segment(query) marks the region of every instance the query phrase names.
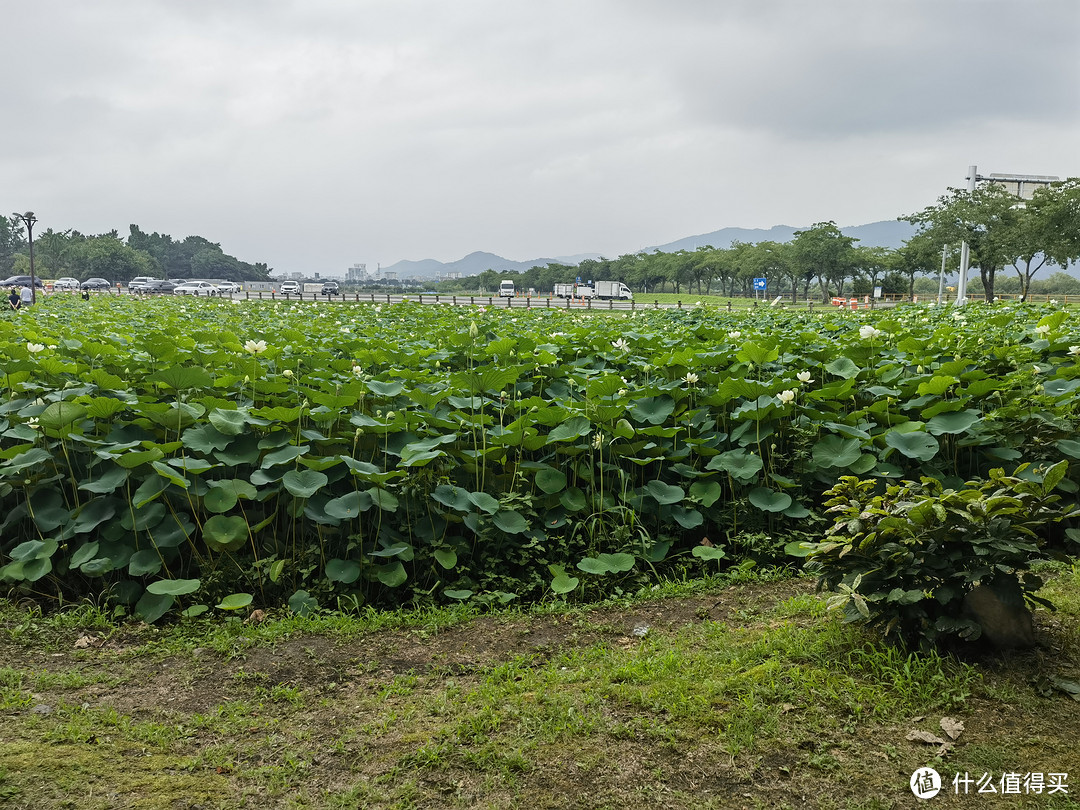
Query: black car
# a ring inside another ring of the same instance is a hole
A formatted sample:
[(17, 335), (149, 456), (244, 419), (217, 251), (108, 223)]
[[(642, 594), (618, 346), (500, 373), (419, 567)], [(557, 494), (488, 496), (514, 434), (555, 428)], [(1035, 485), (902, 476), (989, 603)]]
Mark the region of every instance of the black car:
[(139, 292), (146, 294), (162, 293), (171, 294), (177, 285), (175, 281), (157, 279), (145, 283)]
[(94, 277), (86, 280), (81, 283), (81, 288), (84, 290), (96, 290), (111, 289), (112, 286), (109, 281), (103, 278)]
[[(15, 275), (7, 278), (0, 282), (0, 286), (8, 287), (23, 286), (30, 285), (32, 278), (28, 275)], [(39, 278), (35, 277), (35, 287), (43, 287), (43, 281)]]

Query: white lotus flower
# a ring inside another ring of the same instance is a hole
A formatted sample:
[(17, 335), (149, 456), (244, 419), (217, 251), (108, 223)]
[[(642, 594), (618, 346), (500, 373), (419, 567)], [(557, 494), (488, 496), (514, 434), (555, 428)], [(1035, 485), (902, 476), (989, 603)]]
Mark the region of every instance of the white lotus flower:
[(354, 375), (358, 377), (363, 377), (363, 371), (362, 367), (358, 365), (354, 365), (352, 368)]
[(621, 398), (627, 397), (626, 396), (628, 392), (626, 388), (620, 388), (617, 393), (618, 397)]
[(684, 379), (688, 384), (692, 385), (696, 384), (700, 380), (697, 374), (692, 372), (688, 372)]
[(1033, 373), (1036, 374), (1041, 374), (1042, 370), (1038, 365), (1034, 365), (1033, 368)]
[(287, 368), (282, 371), (282, 375), (289, 378), (293, 377), (293, 373), (294, 374), (292, 370)]
[(602, 446), (602, 436), (600, 433), (596, 433), (592, 441), (592, 445), (594, 449), (600, 449)]
[(1043, 336), (1047, 335), (1051, 330), (1050, 326), (1045, 324), (1036, 326), (1034, 330), (1038, 335)]
[(1056, 299), (1050, 299), (1049, 303), (1052, 305), (1056, 305), (1058, 304), (1058, 300)]
[(786, 405), (792, 402), (796, 396), (796, 392), (793, 390), (785, 390), (776, 395), (782, 404)]
[(27, 420), (27, 426), (34, 430), (38, 429), (39, 425), (39, 421), (37, 417), (33, 417)]
[(858, 332), (861, 339), (874, 339), (878, 337), (883, 333), (879, 330), (870, 325), (863, 325)]
[(266, 351), (267, 347), (266, 341), (258, 341), (249, 340), (244, 343), (244, 350), (251, 354), (260, 354)]
[(620, 351), (629, 351), (629, 344), (625, 339), (621, 338), (612, 343), (612, 346), (616, 349)]
[(741, 337), (741, 331), (729, 331), (728, 335), (727, 335), (729, 339), (735, 340)]
[(1080, 356), (1080, 345), (1075, 345), (1069, 347), (1068, 354), (1075, 356)]
[(805, 383), (809, 383), (814, 382), (810, 371), (802, 371), (797, 374), (797, 378), (800, 382)]
[(469, 334), (470, 338), (474, 339), (478, 337), (479, 331), (475, 321), (471, 321), (469, 328)]
[(27, 347), (28, 352), (33, 353), (39, 353), (45, 349), (45, 345), (36, 343), (28, 342)]

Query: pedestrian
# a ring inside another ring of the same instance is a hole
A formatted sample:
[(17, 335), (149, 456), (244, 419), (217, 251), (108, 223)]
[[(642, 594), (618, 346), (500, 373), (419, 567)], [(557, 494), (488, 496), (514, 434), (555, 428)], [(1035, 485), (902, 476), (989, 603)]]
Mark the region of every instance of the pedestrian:
[(33, 301), (33, 291), (29, 286), (25, 285), (21, 288), (20, 294), (22, 307), (27, 307), (31, 305)]
[(90, 301), (90, 295), (89, 290), (84, 288), (82, 291), (81, 296), (84, 301)]
[(18, 291), (13, 287), (8, 299), (10, 308), (13, 310), (17, 310), (21, 308), (21, 297)]

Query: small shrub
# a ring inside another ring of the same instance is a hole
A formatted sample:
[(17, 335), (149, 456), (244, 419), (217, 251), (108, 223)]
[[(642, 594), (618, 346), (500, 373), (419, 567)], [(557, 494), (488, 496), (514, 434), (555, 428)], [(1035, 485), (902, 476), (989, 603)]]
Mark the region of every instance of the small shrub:
[(1035, 595), (1043, 581), (1028, 569), (1045, 556), (1043, 533), (1047, 524), (1080, 515), (1080, 508), (1063, 506), (1054, 490), (1065, 475), (1068, 462), (1062, 461), (1046, 470), (1040, 481), (1021, 476), (1029, 467), (1023, 464), (1009, 477), (1000, 469), (991, 470), (989, 480), (968, 482), (961, 490), (947, 489), (939, 481), (928, 478), (891, 484), (878, 494), (878, 482), (845, 475), (827, 494), (826, 508), (835, 521), (823, 543), (793, 543), (788, 551), (808, 557), (806, 569), (819, 575), (819, 588), (836, 592), (829, 604), (843, 610), (845, 621), (864, 621), (910, 642), (935, 643), (949, 636), (972, 640), (979, 638), (983, 628), (964, 612), (964, 596), (978, 584), (988, 585), (1000, 594), (1017, 594), (1028, 602), (1053, 607), (1048, 601)]

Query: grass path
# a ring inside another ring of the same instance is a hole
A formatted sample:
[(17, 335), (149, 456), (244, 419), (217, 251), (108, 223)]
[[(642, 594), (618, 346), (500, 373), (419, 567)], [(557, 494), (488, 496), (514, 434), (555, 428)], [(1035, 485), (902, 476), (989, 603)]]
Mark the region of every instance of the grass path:
[[(0, 603), (0, 808), (198, 809), (257, 808), (885, 808), (916, 806), (907, 782), (914, 769), (931, 764), (950, 781), (931, 807), (1080, 808), (1080, 705), (1063, 690), (1080, 675), (1080, 570), (1059, 570), (1046, 590), (1061, 610), (1038, 615), (1040, 645), (1035, 651), (971, 658), (909, 655), (829, 616), (807, 580), (700, 585), (643, 599), (583, 608), (552, 608), (482, 616), (450, 611), (183, 624), (163, 629), (109, 622), (93, 609), (77, 609), (49, 617), (10, 603)], [(1068, 794), (953, 795), (952, 775), (1068, 772)], [(945, 737), (940, 720), (961, 720), (964, 729), (949, 748), (906, 739), (913, 730)]]

